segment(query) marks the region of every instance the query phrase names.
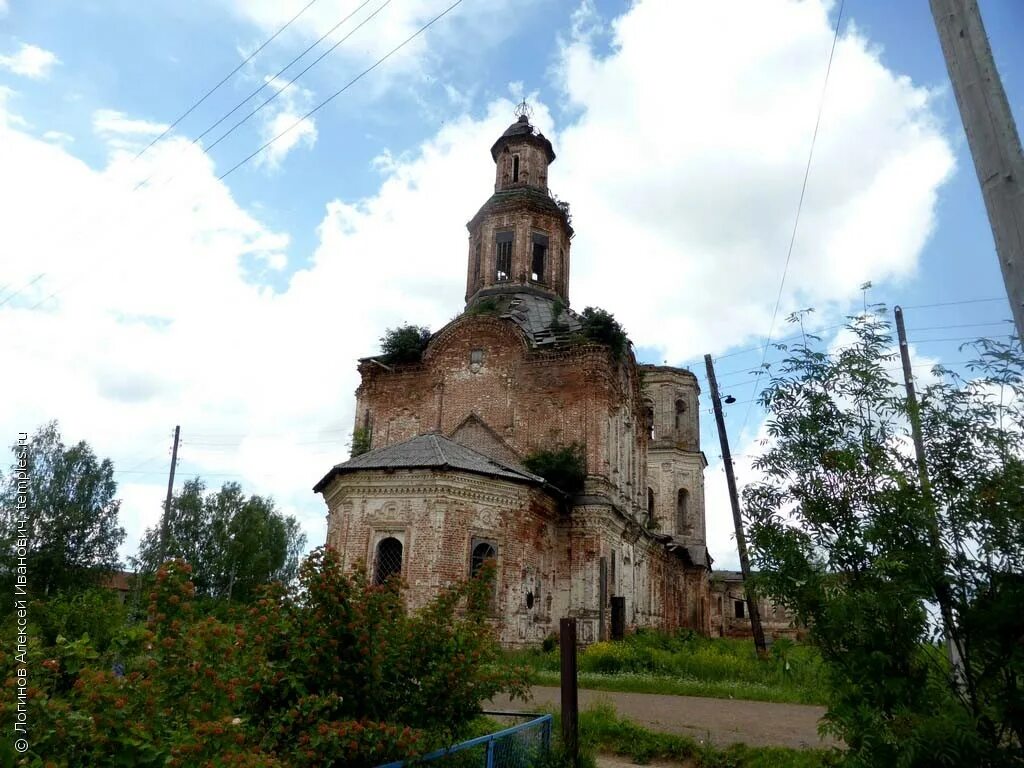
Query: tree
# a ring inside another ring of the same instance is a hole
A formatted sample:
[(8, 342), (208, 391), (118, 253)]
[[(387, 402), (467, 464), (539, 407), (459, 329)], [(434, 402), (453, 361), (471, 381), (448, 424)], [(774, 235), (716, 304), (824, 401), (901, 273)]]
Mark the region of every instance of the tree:
[[(248, 601), (254, 598), (259, 586), (277, 580), (288, 582), (296, 576), (300, 556), (306, 545), (306, 537), (295, 518), (280, 514), (271, 499), (254, 495), (246, 497), (238, 483), (225, 483), (219, 491), (205, 494), (206, 486), (199, 477), (186, 482), (180, 492), (173, 497), (169, 529), (168, 553), (187, 561), (192, 569), (192, 580), (198, 593), (206, 596)], [(137, 563), (144, 572), (155, 573), (161, 562), (159, 527), (147, 529), (141, 543)]]
[(389, 364), (398, 364), (419, 362), (431, 336), (430, 328), (408, 324), (394, 328), (389, 328), (381, 339), (382, 359)]
[(6, 479), (0, 477), (0, 536), (3, 540), (2, 577), (12, 582), (18, 564), (15, 546), (19, 532), (18, 513), (19, 477), (27, 477), (25, 517), (28, 536), (26, 575), (31, 595), (47, 595), (53, 591), (98, 583), (103, 576), (119, 568), (118, 548), (125, 538), (125, 530), (118, 525), (119, 501), (115, 497), (117, 487), (113, 477), (113, 463), (108, 459), (100, 460), (84, 440), (70, 447), (63, 444), (57, 422), (51, 422), (38, 429), (29, 441), (23, 473), (17, 472), (19, 445), (11, 446), (16, 458)]
[[(753, 558), (761, 570), (760, 587), (806, 622), (827, 666), (833, 693), (825, 725), (847, 743), (846, 763), (855, 766), (1021, 765), (1024, 760), (1024, 616), (1024, 356), (1018, 343), (979, 342), (971, 380), (949, 373), (923, 391), (920, 408), (929, 481), (922, 484), (909, 435), (909, 411), (901, 388), (890, 374), (896, 360), (887, 322), (867, 312), (848, 324), (854, 341), (831, 354), (815, 349), (813, 336), (792, 349), (760, 399), (769, 412), (767, 451), (754, 464), (764, 477), (744, 489)], [(954, 667), (945, 655), (941, 606), (948, 606), (950, 641), (961, 661)]]

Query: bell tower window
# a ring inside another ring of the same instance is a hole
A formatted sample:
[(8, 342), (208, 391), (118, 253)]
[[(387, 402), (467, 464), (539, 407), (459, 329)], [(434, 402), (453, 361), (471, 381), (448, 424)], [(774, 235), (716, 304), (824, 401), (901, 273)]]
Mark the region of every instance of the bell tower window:
[(677, 399), (675, 402), (675, 430), (681, 430), (684, 425), (684, 415), (686, 411), (686, 402), (682, 399)]
[(519, 181), (520, 163), (520, 156), (516, 154), (512, 156), (512, 182), (515, 183)]
[(513, 232), (499, 232), (496, 236), (496, 270), (495, 279), (499, 282), (507, 281), (511, 279), (513, 241)]
[(531, 279), (536, 282), (545, 282), (545, 271), (548, 246), (548, 236), (538, 233), (533, 233), (533, 240), (531, 270)]

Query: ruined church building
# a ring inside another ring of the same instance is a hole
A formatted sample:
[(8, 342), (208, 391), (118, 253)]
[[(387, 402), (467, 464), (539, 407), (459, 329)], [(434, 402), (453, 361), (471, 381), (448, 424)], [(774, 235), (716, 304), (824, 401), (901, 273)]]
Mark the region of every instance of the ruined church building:
[[(638, 364), (628, 345), (622, 354), (581, 334), (582, 318), (569, 307), (572, 228), (567, 206), (555, 200), (548, 190), (548, 169), (556, 157), (550, 141), (534, 129), (524, 111), (490, 149), (496, 168), (494, 192), (469, 222), (466, 311), (431, 336), (419, 362), (389, 365), (378, 357), (360, 360), (355, 426), (370, 441), (368, 451), (334, 467), (314, 486), (329, 506), (327, 544), (339, 551), (347, 568), (363, 563), (376, 581), (401, 573), (410, 610), (425, 604), (444, 585), (471, 575), (489, 558), (498, 570), (493, 612), (501, 641), (508, 646), (534, 645), (557, 630), (560, 617), (576, 616), (580, 641), (590, 642), (609, 636), (613, 597), (628, 627), (687, 628), (710, 634), (709, 580), (711, 561), (706, 545), (703, 473), (706, 463), (699, 441), (698, 381), (688, 369)], [(569, 497), (523, 466), (525, 456), (574, 444), (584, 445), (586, 478), (581, 491)]]

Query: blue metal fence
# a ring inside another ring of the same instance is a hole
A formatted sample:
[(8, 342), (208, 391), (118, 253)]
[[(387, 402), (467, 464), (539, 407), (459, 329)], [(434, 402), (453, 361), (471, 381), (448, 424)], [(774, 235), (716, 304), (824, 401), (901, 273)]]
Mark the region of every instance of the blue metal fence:
[[(549, 752), (552, 726), (552, 715), (546, 714), (514, 726), (433, 752), (415, 760), (391, 762), (377, 768), (401, 768), (418, 763), (440, 761), (441, 765), (451, 763), (466, 767), (477, 766), (484, 768), (530, 768)], [(516, 713), (492, 713), (509, 716)]]

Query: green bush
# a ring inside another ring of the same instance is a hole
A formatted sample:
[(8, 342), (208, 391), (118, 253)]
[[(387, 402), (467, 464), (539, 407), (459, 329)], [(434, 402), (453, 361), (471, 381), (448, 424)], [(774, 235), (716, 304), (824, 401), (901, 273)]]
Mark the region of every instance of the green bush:
[(364, 427), (358, 427), (354, 429), (351, 442), (351, 448), (350, 457), (353, 458), (363, 454), (369, 451), (371, 446), (371, 433), (369, 429)]
[(586, 476), (586, 460), (585, 449), (582, 444), (575, 442), (569, 445), (535, 451), (523, 459), (523, 464), (529, 471), (542, 477), (548, 482), (566, 494), (573, 495), (582, 490)]
[[(487, 568), (482, 577), (451, 587), (416, 614), (405, 613), (397, 578), (384, 586), (370, 585), (364, 573), (346, 574), (335, 551), (320, 548), (305, 560), (296, 587), (273, 586), (257, 604), (232, 610), (232, 618), (197, 617), (188, 566), (179, 560), (160, 568), (148, 598), (148, 622), (124, 628), (107, 653), (99, 653), (86, 637), (47, 645), (33, 635), (26, 666), (32, 671), (28, 707), (33, 716), (27, 765), (98, 766), (348, 766), (368, 768), (387, 761), (411, 758), (471, 734), (481, 703), (503, 691), (522, 695), (526, 684), (515, 671), (494, 663), (501, 653), (487, 622), (494, 568)], [(18, 663), (7, 644), (2, 651), (0, 666), (11, 688)], [(1, 715), (14, 722), (16, 696), (0, 702)]]
[(628, 336), (622, 326), (615, 318), (613, 314), (597, 307), (586, 307), (581, 314), (582, 325), (581, 334), (584, 339), (604, 344), (609, 347), (616, 360), (624, 358), (630, 344)]
[(394, 328), (389, 328), (381, 339), (381, 359), (388, 364), (402, 364), (419, 362), (431, 336), (430, 328), (408, 324)]

